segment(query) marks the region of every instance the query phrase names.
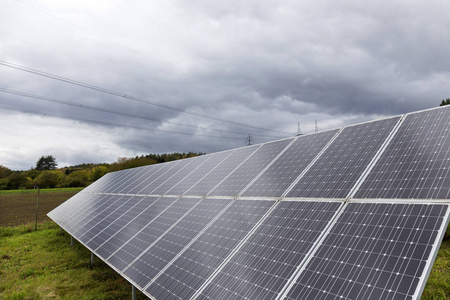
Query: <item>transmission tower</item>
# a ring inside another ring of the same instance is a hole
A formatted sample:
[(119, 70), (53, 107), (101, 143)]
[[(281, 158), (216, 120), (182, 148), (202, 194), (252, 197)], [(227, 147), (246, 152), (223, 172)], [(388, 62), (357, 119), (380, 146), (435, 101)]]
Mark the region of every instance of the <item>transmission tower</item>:
[(254, 142), (253, 137), (249, 134), (247, 138), (246, 139), (246, 144), (249, 146), (253, 144)]

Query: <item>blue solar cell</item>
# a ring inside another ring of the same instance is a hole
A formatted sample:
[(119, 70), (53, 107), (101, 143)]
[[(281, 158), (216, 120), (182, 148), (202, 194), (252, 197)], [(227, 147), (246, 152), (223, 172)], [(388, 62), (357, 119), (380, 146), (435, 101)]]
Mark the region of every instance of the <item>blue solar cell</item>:
[(153, 189), (152, 194), (167, 194), (168, 191), (173, 188), (181, 181), (187, 176), (198, 168), (204, 163), (208, 161), (213, 155), (205, 155), (203, 156), (195, 157), (189, 159), (190, 163), (183, 168), (154, 190)]
[(128, 266), (140, 255), (170, 228), (177, 223), (180, 219), (185, 214), (197, 204), (198, 204), (200, 199), (196, 198), (180, 198), (150, 222), (128, 241), (117, 250), (114, 255), (106, 260), (119, 270), (122, 270)]
[(418, 295), (420, 279), (426, 276), (425, 270), (427, 263), (438, 249), (435, 245), (440, 243), (440, 231), (446, 217), (447, 223), (449, 205), (374, 203), (351, 203), (346, 208), (309, 262), (304, 268), (295, 282), (286, 299), (411, 299)]
[(126, 269), (124, 270), (124, 274), (134, 282), (138, 286), (142, 288), (146, 286), (169, 262), (203, 230), (212, 219), (218, 215), (231, 201), (230, 199), (207, 199), (197, 206), (185, 216), (171, 229), (166, 233), (153, 245), (148, 249)]
[(310, 251), (342, 205), (340, 202), (313, 202), (281, 201), (270, 214), (210, 283), (197, 299), (275, 299), (284, 287), (306, 255)]
[(141, 230), (146, 226), (154, 219), (174, 203), (177, 199), (168, 197), (163, 197), (154, 202), (146, 209), (139, 214), (133, 221), (129, 223), (119, 231), (112, 236), (104, 243), (98, 247), (95, 251), (101, 258), (107, 259)]
[(237, 245), (250, 231), (275, 202), (270, 201), (251, 200), (236, 200), (211, 225), (146, 289), (146, 293), (158, 299), (189, 299), (227, 257)]
[(286, 139), (278, 141), (264, 144), (247, 160), (210, 193), (212, 196), (237, 196), (268, 164), (288, 146), (293, 139)]
[(219, 165), (209, 173), (207, 177), (204, 178), (197, 183), (190, 189), (184, 195), (197, 195), (202, 196), (206, 195), (238, 166), (244, 161), (255, 151), (259, 148), (259, 144), (258, 146), (253, 146), (237, 149)]
[(354, 196), (356, 198), (384, 198), (391, 199), (395, 198), (410, 199), (450, 199), (450, 106), (411, 114), (406, 117), (396, 134), (378, 161)]
[(172, 195), (182, 195), (191, 188), (204, 177), (216, 167), (222, 163), (222, 161), (233, 153), (233, 151), (225, 151), (214, 154), (208, 155), (211, 157), (191, 173), (183, 179), (178, 182), (174, 187), (167, 192), (167, 194)]
[(320, 198), (346, 198), (359, 179), (396, 125), (401, 117), (393, 117), (391, 118), (345, 127), (320, 157), (301, 178), (287, 195), (289, 197)]
[[(97, 249), (101, 245), (111, 238), (111, 237), (124, 228), (131, 222), (132, 222), (141, 214), (153, 204), (159, 197), (155, 197), (149, 196), (144, 198), (118, 218), (113, 221), (105, 228), (89, 241), (85, 244), (91, 249)], [(138, 197), (135, 198), (138, 199)]]
[(280, 197), (286, 190), (297, 178), (336, 134), (338, 130), (334, 130), (301, 136), (299, 136), (293, 144), (262, 174), (258, 178), (251, 186), (246, 189), (242, 196), (267, 197)]

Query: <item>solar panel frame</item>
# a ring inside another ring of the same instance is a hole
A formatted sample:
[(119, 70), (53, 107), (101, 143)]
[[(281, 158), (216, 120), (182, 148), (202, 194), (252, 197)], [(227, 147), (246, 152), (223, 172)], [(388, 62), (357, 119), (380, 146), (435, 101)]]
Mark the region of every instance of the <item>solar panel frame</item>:
[[(446, 207), (445, 212), (442, 217), (442, 221), (433, 240), (434, 242), (431, 247), (430, 254), (423, 265), (423, 269), (414, 290), (414, 294), (407, 298), (391, 298), (394, 299), (405, 299), (414, 300), (419, 298), (422, 292), (434, 261), (436, 257), (440, 245), (447, 226), (450, 220), (450, 204), (432, 204), (424, 202), (425, 203), (416, 203), (394, 202), (392, 201), (388, 203), (384, 202), (351, 201), (346, 203), (335, 220), (334, 224), (327, 229), (314, 250), (296, 274), (292, 278), (289, 284), (285, 287), (284, 291), (280, 295), (278, 299), (297, 299), (295, 298), (290, 298), (289, 294), (295, 291), (294, 287), (303, 274), (305, 274), (306, 270), (314, 260), (321, 251), (321, 247), (324, 243), (331, 235), (331, 234), (337, 230), (338, 223), (348, 211), (346, 210), (352, 205), (356, 205), (360, 204), (365, 205), (404, 205), (402, 206), (413, 205), (420, 206), (418, 205), (428, 206), (430, 205)], [(348, 298), (343, 294), (333, 296), (324, 290), (315, 295), (310, 295), (316, 299), (351, 299), (353, 298)], [(351, 251), (358, 251), (360, 250), (355, 250), (361, 245), (355, 245), (355, 249), (351, 249), (344, 255), (351, 255)], [(326, 282), (326, 277), (316, 281), (321, 283)], [(393, 268), (397, 267), (385, 261), (385, 266), (388, 265)], [(360, 266), (361, 262), (353, 266), (364, 268), (364, 265)], [(370, 298), (366, 296), (365, 299), (380, 299), (380, 297)], [(300, 295), (296, 294), (296, 297), (305, 297), (307, 295)], [(383, 250), (378, 247), (375, 251), (381, 252)], [(377, 219), (373, 218), (376, 222), (381, 222), (380, 218)], [(325, 261), (332, 261), (333, 259), (326, 258)], [(373, 269), (370, 269), (377, 272), (383, 270)], [(361, 251), (362, 252), (367, 255), (368, 251)], [(310, 289), (314, 287), (308, 285), (307, 288)], [(406, 237), (400, 235), (398, 239)], [(345, 241), (339, 240), (341, 243), (345, 244)], [(402, 271), (397, 268), (397, 275), (398, 277), (398, 271)], [(397, 242), (397, 240), (391, 240), (391, 242)], [(406, 266), (404, 268), (403, 272), (406, 272)], [(348, 225), (354, 224), (349, 221)], [(371, 285), (369, 282), (368, 286), (370, 289)], [(384, 256), (380, 252), (379, 256)], [(339, 286), (344, 286), (341, 282)], [(404, 227), (395, 227), (398, 229)], [(357, 280), (361, 280), (359, 276)], [(371, 287), (375, 288), (375, 284)], [(359, 238), (359, 235), (354, 237)], [(357, 226), (356, 224), (351, 226)], [(379, 255), (376, 252), (375, 255)], [(310, 275), (308, 278), (312, 278)], [(351, 284), (352, 280), (349, 281)], [(391, 293), (390, 290), (387, 292)], [(372, 225), (366, 224), (368, 226)], [(320, 274), (325, 274), (324, 272)], [(333, 274), (333, 279), (335, 278)], [(357, 232), (355, 228), (355, 232)], [(298, 298), (303, 299), (305, 298)]]

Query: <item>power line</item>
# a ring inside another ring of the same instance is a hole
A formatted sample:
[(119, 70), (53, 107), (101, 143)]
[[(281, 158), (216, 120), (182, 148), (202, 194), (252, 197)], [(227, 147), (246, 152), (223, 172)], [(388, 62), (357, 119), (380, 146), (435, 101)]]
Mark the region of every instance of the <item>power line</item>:
[(46, 116), (73, 120), (91, 123), (97, 123), (101, 125), (120, 127), (125, 127), (149, 131), (156, 131), (168, 133), (185, 135), (196, 136), (200, 136), (216, 138), (224, 139), (237, 140), (242, 140), (242, 138), (234, 137), (227, 137), (219, 136), (207, 135), (196, 133), (192, 133), (176, 131), (157, 129), (145, 127), (126, 125), (100, 121), (81, 118), (62, 116), (56, 114), (44, 113), (31, 110), (20, 109), (2, 105), (0, 105), (0, 108), (8, 110), (18, 111), (24, 113), (29, 113)]
[[(142, 119), (154, 122), (160, 123), (164, 123), (173, 125), (205, 130), (218, 132), (225, 133), (237, 134), (242, 135), (242, 132), (236, 132), (217, 129), (209, 128), (205, 127), (179, 123), (171, 122), (160, 120), (138, 115), (106, 109), (74, 102), (57, 99), (38, 95), (4, 88), (0, 88), (0, 92), (2, 92), (40, 100), (61, 104), (75, 107), (83, 109), (87, 109), (102, 112), (123, 116), (133, 118)], [(273, 138), (277, 138), (279, 137), (267, 136), (263, 136), (266, 137)]]
[(82, 87), (94, 90), (116, 96), (142, 103), (159, 107), (179, 112), (213, 120), (239, 126), (247, 127), (259, 130), (282, 133), (291, 135), (291, 133), (284, 132), (265, 128), (258, 127), (250, 125), (227, 120), (222, 119), (198, 113), (186, 111), (187, 110), (176, 107), (167, 105), (126, 94), (89, 84), (67, 78), (61, 76), (48, 73), (9, 62), (0, 59), (0, 65), (12, 68), (48, 78), (60, 81)]

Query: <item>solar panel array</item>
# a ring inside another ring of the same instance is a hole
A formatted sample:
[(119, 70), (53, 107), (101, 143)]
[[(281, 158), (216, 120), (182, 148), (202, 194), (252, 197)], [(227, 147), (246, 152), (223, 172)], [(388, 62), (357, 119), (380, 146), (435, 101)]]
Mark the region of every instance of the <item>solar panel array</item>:
[(49, 217), (152, 299), (419, 299), (450, 217), (450, 107), (443, 107), (350, 126), (343, 128), (166, 163), (109, 173), (49, 213)]

